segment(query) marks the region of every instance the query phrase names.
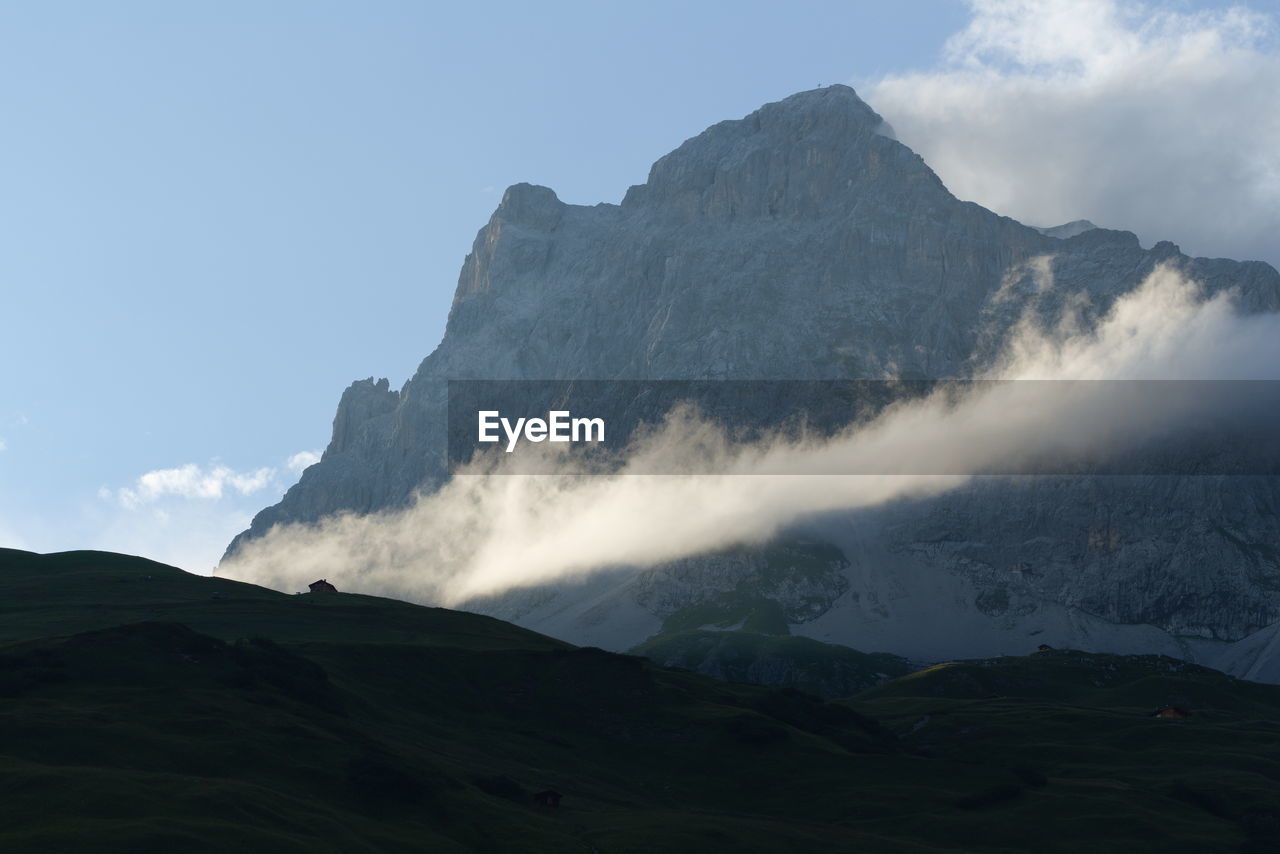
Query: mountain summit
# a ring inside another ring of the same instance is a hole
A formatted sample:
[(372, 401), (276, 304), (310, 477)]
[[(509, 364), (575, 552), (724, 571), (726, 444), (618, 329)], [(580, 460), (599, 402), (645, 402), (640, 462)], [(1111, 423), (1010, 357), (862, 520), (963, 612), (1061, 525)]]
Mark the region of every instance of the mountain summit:
[(622, 207), (636, 206), (662, 210), (666, 216), (688, 221), (762, 217), (791, 219), (830, 216), (832, 208), (852, 204), (877, 184), (923, 181), (944, 192), (941, 183), (921, 159), (904, 147), (877, 143), (886, 123), (847, 86), (835, 86), (800, 93), (764, 107), (741, 120), (720, 122), (654, 163), (646, 184), (630, 188)]
[[(362, 513), (397, 507), (446, 481), (447, 379), (898, 379), (968, 377), (980, 373), (1030, 305), (1050, 321), (1070, 306), (1085, 306), (1081, 322), (1089, 324), (1163, 262), (1173, 262), (1211, 293), (1233, 287), (1245, 311), (1280, 310), (1280, 274), (1264, 263), (1188, 258), (1167, 242), (1145, 250), (1134, 234), (1078, 222), (1051, 229), (1036, 229), (957, 198), (849, 87), (834, 86), (796, 94), (737, 120), (717, 123), (660, 159), (619, 205), (569, 206), (545, 186), (510, 186), (463, 264), (444, 338), (399, 392), (372, 378), (356, 382), (342, 394), (329, 448), (277, 505), (262, 510), (227, 553), (279, 523), (310, 522), (344, 510)], [(1156, 651), (1196, 658), (1257, 676), (1265, 628), (1280, 619), (1280, 562), (1262, 545), (1280, 540), (1275, 511), (1280, 499), (1275, 479), (1159, 484), (1138, 479), (1077, 478), (1069, 485), (1041, 480), (972, 489), (868, 516), (832, 538), (840, 555), (815, 570), (804, 547), (778, 565), (748, 551), (599, 579), (590, 594), (554, 589), (486, 605), (500, 615), (577, 642), (627, 648), (655, 632), (671, 614), (747, 587), (780, 606), (792, 633), (927, 659), (1019, 651), (1032, 641), (1120, 651)]]

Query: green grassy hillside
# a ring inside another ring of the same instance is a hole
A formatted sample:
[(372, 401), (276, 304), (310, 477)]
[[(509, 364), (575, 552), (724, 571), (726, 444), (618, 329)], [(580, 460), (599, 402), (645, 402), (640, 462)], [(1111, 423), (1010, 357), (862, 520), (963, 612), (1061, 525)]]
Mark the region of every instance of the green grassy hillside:
[(291, 595), (226, 579), (199, 576), (142, 558), (102, 552), (70, 552), (43, 556), (0, 548), (0, 642), (67, 634), (131, 622), (158, 620), (181, 622), (200, 632), (228, 640), (262, 633), (281, 643), (336, 640), (359, 643), (404, 643), (483, 648), (554, 649), (568, 645), (495, 619), (375, 597), (346, 594), (335, 596)]
[(839, 645), (823, 643), (803, 636), (775, 635), (742, 631), (713, 631), (697, 630), (658, 635), (635, 647), (632, 651), (666, 667), (678, 667), (729, 681), (781, 686), (788, 685), (825, 698), (848, 697), (878, 685), (890, 678), (907, 674), (913, 669), (905, 659), (886, 653), (868, 654)]
[[(1010, 768), (1010, 778), (1001, 786), (971, 795), (966, 808), (1015, 814), (1031, 801), (1052, 796), (1082, 822), (1073, 835), (1084, 844), (1091, 833), (1105, 833), (1112, 842), (1127, 838), (1136, 850), (1159, 850), (1156, 840), (1168, 839), (1166, 850), (1280, 851), (1280, 687), (1240, 681), (1217, 671), (1163, 656), (1124, 656), (1053, 650), (1032, 655), (941, 664), (869, 690), (850, 702), (863, 714), (875, 715), (907, 751), (937, 759)], [(1190, 710), (1189, 719), (1156, 719), (1150, 714), (1169, 704)], [(1208, 817), (1216, 819), (1215, 832), (1194, 828)], [(1171, 800), (1183, 807), (1173, 815), (1167, 810)], [(1231, 848), (1232, 828), (1240, 842)], [(1054, 833), (1068, 829), (1057, 823)]]
[[(138, 558), (90, 552), (42, 556), (4, 550), (0, 555), (0, 851), (9, 852), (611, 852), (1014, 851), (1271, 851), (1280, 836), (1280, 690), (1152, 660), (1066, 654), (953, 665), (892, 681), (850, 701), (826, 702), (798, 691), (727, 683), (655, 666), (642, 658), (573, 647), (489, 618), (349, 594), (286, 595), (226, 580), (197, 577)], [(1196, 706), (1192, 719), (1154, 721), (1143, 714), (1172, 697)], [(548, 788), (564, 794), (558, 810), (536, 804), (531, 795)]]

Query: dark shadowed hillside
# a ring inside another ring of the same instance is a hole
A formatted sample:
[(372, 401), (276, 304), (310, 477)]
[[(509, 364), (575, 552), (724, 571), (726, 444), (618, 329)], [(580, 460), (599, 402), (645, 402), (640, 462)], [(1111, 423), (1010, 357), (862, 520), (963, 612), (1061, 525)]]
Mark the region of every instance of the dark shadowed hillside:
[[(591, 648), (576, 648), (486, 617), (343, 593), (291, 595), (194, 575), (138, 558), (90, 551), (43, 556), (0, 551), (0, 850), (8, 852), (94, 852), (707, 851), (1265, 851), (1276, 842), (1280, 778), (1280, 691), (1170, 660), (1061, 653), (950, 665), (894, 680), (850, 701), (828, 702), (795, 690), (726, 683)], [(1146, 714), (1171, 700), (1194, 705), (1186, 720), (1154, 720)], [(558, 809), (537, 804), (533, 795), (551, 789), (564, 796)]]

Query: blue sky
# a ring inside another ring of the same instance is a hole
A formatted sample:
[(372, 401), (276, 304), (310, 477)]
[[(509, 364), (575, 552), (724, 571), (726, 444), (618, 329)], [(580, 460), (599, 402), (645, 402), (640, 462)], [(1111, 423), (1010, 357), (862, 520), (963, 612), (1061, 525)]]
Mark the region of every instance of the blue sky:
[[(1153, 35), (1130, 5), (1088, 0), (1105, 14), (1083, 31), (1080, 49), (1057, 67), (1054, 53), (992, 55), (992, 43), (1023, 43), (1001, 20), (1043, 35), (1039, 3), (1012, 11), (993, 3), (716, 2), (431, 4), (419, 2), (0, 2), (0, 544), (46, 551), (91, 547), (131, 551), (206, 572), (231, 536), (296, 478), (289, 458), (324, 448), (339, 394), (351, 380), (375, 374), (399, 386), (439, 341), (462, 258), (509, 183), (545, 183), (569, 203), (617, 202), (655, 159), (717, 120), (736, 117), (795, 91), (840, 81), (884, 96), (885, 114), (920, 135), (915, 147), (981, 137), (967, 122), (1006, 140), (999, 117), (922, 114), (924, 87), (955, 83), (995, 91), (1026, 73), (1053, 92), (1139, 73), (1143, 51), (1189, 50), (1172, 30), (1225, 34), (1226, 80), (1263, 100), (1241, 102), (1242, 123), (1275, 88), (1274, 37), (1264, 16), (1235, 25), (1218, 4), (1165, 4), (1182, 23)], [(943, 178), (970, 197), (1046, 217), (1064, 210), (1141, 231), (1143, 212), (1125, 208), (1134, 187), (1110, 197), (1016, 196), (981, 181), (993, 171), (960, 147), (935, 151)], [(1276, 163), (1250, 154), (1221, 167), (1223, 176), (1269, 193)], [(1236, 132), (1240, 151), (1272, 151), (1274, 119), (1270, 126)], [(1188, 132), (1186, 162), (1199, 163), (1224, 145)], [(1266, 255), (1266, 244), (1222, 239), (1202, 250)], [(1086, 57), (1109, 31), (1145, 39)], [(1202, 235), (1195, 222), (1155, 218), (1150, 227)], [(999, 79), (954, 77), (977, 63)], [(1251, 10), (1275, 16), (1276, 3), (1254, 2)], [(1203, 68), (1219, 68), (1211, 46)]]

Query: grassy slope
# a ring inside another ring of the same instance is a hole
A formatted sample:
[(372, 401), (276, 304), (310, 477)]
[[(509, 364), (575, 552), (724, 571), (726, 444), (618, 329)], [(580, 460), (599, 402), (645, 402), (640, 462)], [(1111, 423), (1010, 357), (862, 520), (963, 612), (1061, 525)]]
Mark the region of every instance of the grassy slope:
[(228, 640), (262, 634), (282, 643), (337, 640), (362, 643), (418, 643), (476, 648), (568, 648), (566, 644), (495, 619), (375, 597), (346, 594), (334, 597), (285, 594), (233, 580), (198, 576), (142, 558), (103, 552), (73, 552), (43, 555), (0, 548), (0, 642), (68, 634), (146, 620), (179, 621), (200, 632)]
[(824, 643), (803, 636), (773, 635), (741, 631), (715, 631), (695, 630), (658, 635), (635, 647), (632, 652), (669, 667), (678, 667), (733, 681), (775, 685), (787, 684), (822, 697), (846, 697), (875, 686), (891, 677), (904, 675), (913, 669), (904, 658), (884, 653), (865, 653), (843, 646)]
[[(955, 761), (1009, 767), (1011, 776), (1002, 787), (977, 795), (975, 809), (1001, 809), (1015, 821), (1038, 821), (1029, 805), (1054, 801), (1078, 820), (1054, 823), (1054, 833), (1064, 847), (1074, 839), (1083, 847), (1097, 833), (1146, 851), (1156, 840), (1169, 838), (1167, 850), (1280, 851), (1280, 687), (1237, 680), (1219, 672), (1163, 656), (1122, 656), (1055, 650), (1027, 656), (941, 664), (870, 690), (855, 699), (859, 711), (875, 716), (898, 735), (903, 747), (923, 755)], [(1164, 720), (1148, 717), (1156, 708), (1177, 703), (1193, 710), (1188, 720)], [(1203, 825), (1206, 816), (1218, 820), (1213, 830)], [(1171, 801), (1182, 807), (1170, 812)]]
[[(1198, 671), (1148, 673), (1142, 660), (1114, 659), (1140, 676), (1092, 685), (1111, 662), (1037, 657), (972, 666), (979, 687), (942, 669), (888, 684), (844, 705), (657, 668), (639, 658), (578, 649), (488, 618), (349, 594), (290, 596), (221, 579), (205, 579), (136, 558), (89, 552), (44, 556), (3, 550), (0, 555), (0, 843), (2, 851), (528, 851), (532, 852), (1072, 850), (1129, 851), (1234, 851), (1269, 838), (1267, 804), (1280, 803), (1278, 691)], [(1203, 711), (1187, 722), (1152, 721), (1139, 714), (1173, 695), (1192, 697)], [(561, 810), (535, 807), (528, 795), (547, 786), (566, 794)], [(997, 691), (980, 681), (1008, 670)], [(1008, 699), (973, 700), (974, 690)]]

